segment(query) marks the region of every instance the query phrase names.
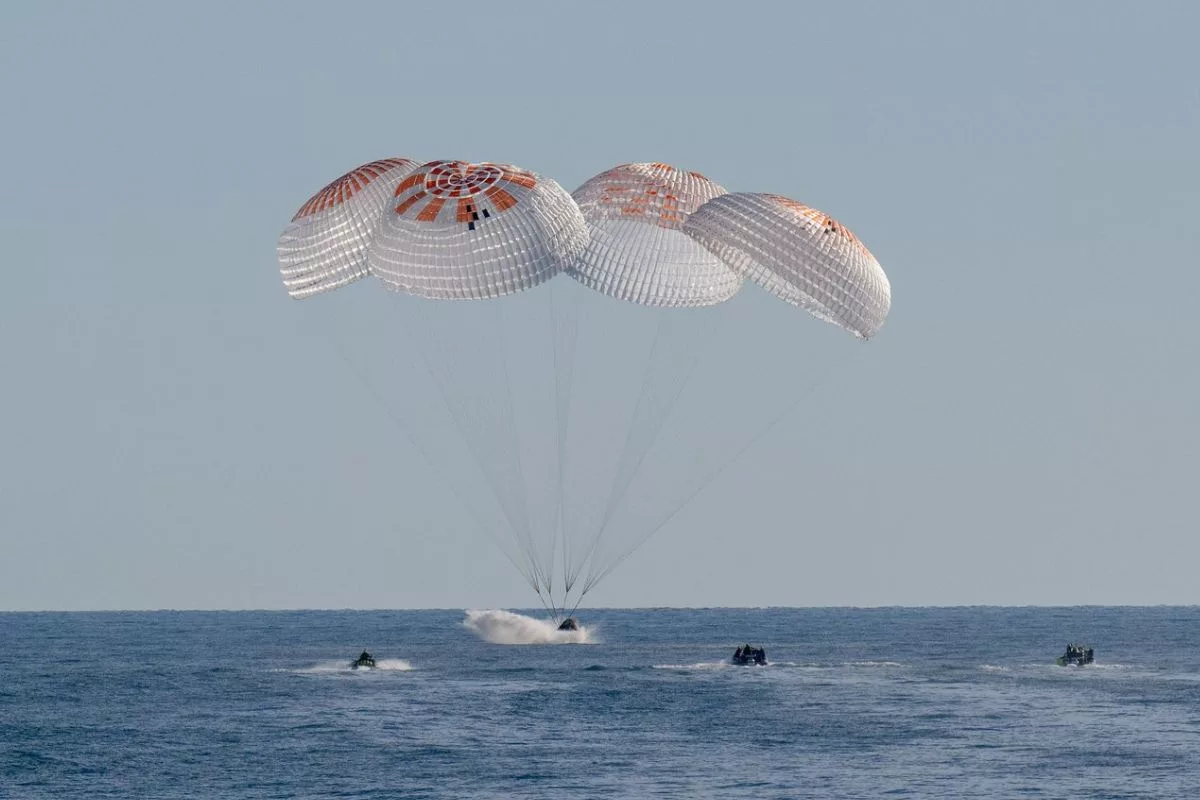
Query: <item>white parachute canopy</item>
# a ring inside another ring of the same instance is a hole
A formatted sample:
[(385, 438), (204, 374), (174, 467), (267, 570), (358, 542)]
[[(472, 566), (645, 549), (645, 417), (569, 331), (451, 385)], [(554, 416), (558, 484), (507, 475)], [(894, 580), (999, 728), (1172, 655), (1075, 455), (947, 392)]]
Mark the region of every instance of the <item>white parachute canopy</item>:
[[(278, 243), (281, 273), (292, 297), (306, 297), (373, 276), (392, 292), (371, 292), (370, 280), (325, 299), (343, 328), (331, 336), (355, 374), (529, 583), (554, 618), (569, 614), (597, 583), (667, 522), (746, 448), (762, 426), (795, 406), (796, 385), (818, 381), (822, 356), (795, 328), (803, 316), (759, 293), (739, 294), (745, 276), (792, 304), (864, 338), (878, 331), (890, 303), (888, 282), (878, 264), (845, 228), (800, 204), (770, 195), (732, 194), (700, 174), (657, 163), (625, 164), (598, 174), (569, 196), (553, 179), (507, 164), (389, 159), (350, 172), (305, 203)], [(780, 326), (763, 332), (752, 359), (743, 352), (745, 337), (718, 336), (719, 325)], [(833, 368), (845, 360), (834, 348), (825, 359)], [(733, 305), (763, 305), (728, 314)], [(801, 368), (772, 369), (781, 362)]]
[(882, 325), (890, 308), (890, 284), (880, 265), (863, 244), (848, 229), (824, 213), (788, 198), (770, 194), (734, 193), (712, 199), (689, 217), (683, 230), (722, 259), (739, 274), (749, 278), (786, 301), (800, 307), (865, 339), (875, 334)]
[(382, 223), (367, 258), (371, 271), (393, 289), (431, 299), (489, 299), (531, 288), (558, 274), (587, 244), (587, 230), (578, 208), (558, 183), (511, 165), (474, 164), (458, 161), (433, 161), (418, 168), (397, 184), (392, 210)]
[(680, 307), (712, 305), (729, 299), (741, 288), (742, 278), (721, 260), (682, 232), (688, 216), (710, 199), (725, 194), (726, 190), (697, 172), (686, 172), (663, 163), (637, 163), (618, 166), (589, 179), (572, 194), (588, 224), (591, 239), (587, 248), (572, 265), (570, 274), (585, 285), (611, 297), (651, 306)]
[(283, 281), (292, 297), (301, 298), (331, 290), (368, 276), (366, 250), (384, 216), (385, 209), (398, 183), (418, 166), (417, 162), (402, 158), (388, 158), (363, 165), (335, 180), (308, 200), (299, 210), (279, 240), (278, 253)]

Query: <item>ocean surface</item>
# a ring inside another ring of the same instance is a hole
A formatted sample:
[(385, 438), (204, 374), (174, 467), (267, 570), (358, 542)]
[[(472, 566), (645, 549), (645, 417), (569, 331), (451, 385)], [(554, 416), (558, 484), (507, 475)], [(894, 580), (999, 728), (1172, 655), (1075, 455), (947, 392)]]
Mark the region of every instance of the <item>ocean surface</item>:
[[(467, 616), (461, 611), (0, 613), (0, 798), (578, 798), (709, 797), (800, 798), (1194, 798), (1200, 795), (1200, 608), (971, 608), (586, 610), (579, 613), (587, 643), (557, 643), (541, 622), (505, 614)], [(1097, 664), (1080, 668), (1053, 665), (1069, 640), (1094, 646)], [(731, 667), (728, 656), (743, 642), (764, 645), (770, 664), (764, 667)], [(352, 672), (348, 662), (366, 647), (378, 660), (378, 669)], [(496, 644), (488, 638), (546, 643)]]

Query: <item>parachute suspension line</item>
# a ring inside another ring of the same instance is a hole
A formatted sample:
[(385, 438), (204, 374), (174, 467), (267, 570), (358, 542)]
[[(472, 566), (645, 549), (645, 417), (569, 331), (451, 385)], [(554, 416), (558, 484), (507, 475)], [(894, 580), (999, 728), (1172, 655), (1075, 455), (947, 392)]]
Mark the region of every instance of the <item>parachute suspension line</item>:
[(508, 456), (515, 464), (519, 491), (518, 495), (524, 524), (525, 539), (528, 544), (530, 561), (536, 564), (551, 600), (553, 603), (553, 574), (552, 563), (548, 567), (540, 562), (533, 533), (533, 524), (529, 513), (528, 484), (524, 474), (523, 463), (514, 407), (512, 389), (512, 384), (508, 362), (508, 345), (503, 326), (500, 322), (500, 303), (488, 303), (487, 306), (493, 306), (497, 324), (494, 326), (500, 345), (499, 349), (504, 383), (503, 412), (506, 416), (507, 428), (513, 435), (507, 442), (512, 446)]
[(543, 607), (556, 623), (558, 620), (558, 615), (553, 603), (553, 599), (551, 598), (548, 604), (547, 600), (539, 590), (536, 593)]
[(557, 536), (562, 539), (562, 559), (564, 583), (563, 590), (563, 602), (562, 604), (565, 608), (573, 584), (569, 580), (568, 570), (569, 564), (569, 544), (563, 532), (564, 518), (564, 509), (561, 500), (561, 491), (555, 520)]
[(549, 550), (547, 554), (547, 561), (546, 572), (549, 577), (548, 590), (552, 606), (556, 606), (553, 594), (553, 581), (555, 573), (554, 567), (556, 551), (557, 540), (552, 531), (550, 539)]
[(409, 426), (405, 425), (385, 400), (377, 388), (358, 367), (345, 351), (340, 341), (328, 331), (322, 330), (322, 333), (331, 344), (335, 352), (367, 391), (369, 395), (414, 448), (452, 490), (462, 506), (474, 519), (476, 523), (494, 543), (504, 556), (509, 561), (536, 592), (537, 588), (534, 576), (510, 554), (491, 525), (487, 524), (473, 503), (469, 502), (459, 483), (451, 478), (413, 434)]
[(565, 616), (574, 616), (574, 615), (582, 602), (588, 591), (590, 590), (591, 586), (585, 585), (584, 589), (580, 593), (571, 607), (569, 612), (566, 612)]
[[(533, 539), (526, 495), (526, 486), (520, 460), (519, 435), (516, 426), (507, 359), (507, 345), (498, 305), (486, 302), (482, 306), (493, 315), (487, 337), (489, 342), (497, 345), (496, 359), (499, 363), (504, 384), (499, 405), (499, 429), (501, 445), (501, 464), (497, 467), (504, 472), (516, 463), (512, 472), (516, 477), (516, 513), (521, 523), (517, 531), (519, 540), (523, 540), (527, 558), (538, 576), (541, 587), (550, 592), (550, 581), (543, 568), (536, 558), (536, 546)], [(453, 356), (447, 363), (455, 366), (466, 359)], [(476, 393), (475, 398), (482, 402), (485, 398)], [(467, 397), (472, 393), (460, 392), (460, 396)]]
[(662, 315), (656, 315), (655, 320), (654, 336), (650, 350), (643, 368), (638, 397), (628, 426), (607, 503), (602, 512), (602, 520), (588, 539), (584, 547), (584, 557), (574, 564), (569, 574), (569, 580), (572, 585), (592, 558), (596, 549), (604, 524), (610, 513), (609, 508), (612, 504), (620, 480), (622, 468), (627, 458), (634, 430), (636, 429), (639, 413), (644, 404), (649, 386), (649, 379), (654, 363), (655, 354), (658, 349), (662, 327)]
[(564, 607), (571, 587), (568, 581), (569, 547), (562, 529), (563, 522), (564, 458), (565, 439), (563, 412), (561, 405), (559, 371), (559, 349), (555, 282), (551, 282), (549, 289), (550, 303), (550, 337), (552, 352), (552, 374), (554, 378), (555, 438), (555, 454), (557, 471), (557, 485), (555, 495), (555, 511), (553, 519), (552, 541), (556, 546), (561, 540), (561, 553), (564, 579), (563, 602)]
[(833, 368), (820, 379), (801, 391), (800, 395), (753, 433), (735, 453), (704, 478), (669, 514), (640, 537), (625, 551), (593, 578), (590, 574), (580, 597), (602, 580), (662, 528), (668, 524), (708, 486), (734, 464), (755, 444), (759, 441), (786, 417), (795, 411), (807, 397), (862, 356), (861, 347), (855, 356), (835, 364)]
[[(614, 493), (607, 505), (601, 527), (593, 538), (587, 561), (589, 577), (593, 569), (592, 556), (625, 496), (657, 440), (677, 402), (690, 382), (700, 361), (700, 354), (706, 351), (708, 343), (714, 337), (724, 315), (709, 315), (715, 321), (697, 337), (687, 336), (690, 341), (689, 352), (685, 353), (686, 365), (682, 379), (673, 386), (668, 386), (666, 392), (666, 402), (651, 419), (648, 439), (637, 455), (631, 469), (626, 469), (623, 476), (618, 476), (620, 481), (620, 491)], [(627, 448), (635, 433), (632, 424), (627, 437)], [(658, 341), (657, 336), (654, 344), (657, 349)], [(651, 362), (655, 358), (652, 351)], [(635, 411), (635, 426), (637, 415)]]
[[(423, 340), (412, 327), (407, 314), (399, 313), (408, 331), (410, 340), (415, 343), (423, 366), (438, 392), (455, 425), (458, 433), (487, 483), (503, 513), (506, 521), (518, 542), (524, 539), (528, 544), (529, 534), (517, 524), (516, 516), (496, 483), (495, 477), (487, 467), (486, 460), (481, 454), (474, 437), (467, 435), (466, 420), (470, 415), (451, 399), (451, 395), (432, 363)], [(535, 560), (530, 559), (527, 566), (516, 566), (534, 591), (540, 596), (543, 577), (539, 574)], [(434, 301), (417, 300), (418, 307)], [(527, 544), (524, 549), (527, 556), (532, 547)], [(443, 364), (457, 359), (442, 359)], [(510, 561), (515, 560), (504, 550)], [(456, 481), (450, 480), (450, 484), (457, 485)]]
[(570, 567), (573, 556), (568, 528), (565, 473), (566, 469), (566, 453), (569, 430), (572, 392), (576, 362), (575, 354), (579, 327), (579, 314), (568, 311), (565, 325), (560, 316), (559, 295), (551, 281), (550, 296), (555, 397), (557, 467), (558, 492), (556, 521), (558, 538), (561, 539), (564, 583), (564, 607), (574, 582)]
[[(556, 509), (553, 522), (554, 526), (553, 538), (555, 542), (562, 538), (562, 555), (564, 580), (567, 573), (566, 568), (568, 561), (568, 549), (565, 539), (562, 535), (562, 498), (564, 483), (562, 462), (564, 446), (563, 441), (564, 437), (558, 375), (559, 365), (555, 284), (552, 280), (549, 288), (550, 302), (550, 334), (555, 395), (554, 403), (555, 409), (555, 446), (557, 474)], [(569, 585), (564, 591), (564, 604), (566, 594), (569, 590)]]

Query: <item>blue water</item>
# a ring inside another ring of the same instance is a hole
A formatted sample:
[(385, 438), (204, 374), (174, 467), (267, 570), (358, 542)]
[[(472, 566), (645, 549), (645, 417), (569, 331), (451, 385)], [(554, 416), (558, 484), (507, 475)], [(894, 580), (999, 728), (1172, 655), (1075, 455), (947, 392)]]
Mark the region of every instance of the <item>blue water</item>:
[[(487, 643), (462, 625), (462, 611), (336, 612), (193, 612), (0, 614), (0, 798), (527, 797), (531, 798), (664, 797), (846, 798), (1196, 797), (1200, 782), (1200, 608), (944, 609), (595, 610), (580, 614), (599, 644), (506, 646)], [(1070, 639), (1096, 647), (1096, 665), (1060, 669), (1051, 663)], [(765, 644), (771, 666), (739, 668), (724, 663), (737, 643)], [(382, 669), (355, 673), (344, 665), (365, 646), (380, 659)]]

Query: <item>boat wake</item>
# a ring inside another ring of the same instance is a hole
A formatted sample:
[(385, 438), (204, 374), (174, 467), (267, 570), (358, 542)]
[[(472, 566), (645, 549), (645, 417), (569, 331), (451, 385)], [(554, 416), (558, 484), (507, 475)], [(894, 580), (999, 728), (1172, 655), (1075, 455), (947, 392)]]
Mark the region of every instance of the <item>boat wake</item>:
[(800, 667), (796, 662), (769, 662), (765, 664), (757, 664), (737, 665), (728, 660), (723, 661), (701, 662), (690, 664), (658, 664), (652, 665), (652, 669), (679, 671), (706, 671), (726, 669), (732, 669), (740, 671), (787, 667)]
[(350, 665), (350, 660), (326, 661), (307, 667), (288, 671), (300, 674), (360, 673), (365, 674), (373, 672), (406, 672), (414, 669), (410, 662), (402, 659), (381, 659), (376, 659), (376, 666), (372, 668), (353, 669)]
[(510, 645), (547, 644), (591, 644), (596, 642), (590, 628), (582, 625), (575, 630), (559, 630), (553, 621), (534, 618), (502, 610), (467, 610), (462, 625), (490, 643)]
[(861, 661), (856, 661), (848, 662), (843, 666), (873, 668), (877, 667), (890, 668), (896, 668), (905, 666), (903, 663), (894, 661), (880, 660), (865, 660)]
[(721, 669), (732, 668), (734, 665), (727, 661), (717, 661), (713, 662), (702, 662), (691, 664), (657, 664), (653, 665), (653, 669), (686, 671), (714, 670)]

